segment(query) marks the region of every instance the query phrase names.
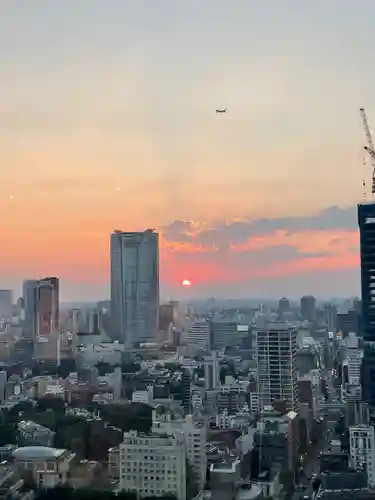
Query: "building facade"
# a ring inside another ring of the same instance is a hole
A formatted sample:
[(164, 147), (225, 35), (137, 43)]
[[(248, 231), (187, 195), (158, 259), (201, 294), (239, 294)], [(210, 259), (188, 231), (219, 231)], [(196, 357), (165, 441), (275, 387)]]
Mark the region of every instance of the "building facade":
[(11, 321), (12, 317), (12, 291), (7, 289), (1, 289), (0, 292), (0, 320), (8, 322)]
[(372, 488), (375, 484), (375, 444), (374, 427), (365, 425), (357, 425), (349, 428), (350, 446), (350, 465), (355, 470), (364, 470), (367, 472), (368, 480), (368, 486)]
[(147, 230), (143, 232), (126, 232), (116, 231), (111, 234), (111, 313), (113, 337), (127, 345), (132, 345), (155, 338), (158, 332), (159, 294), (159, 265), (158, 234), (152, 230)]
[(299, 398), (298, 397), (296, 357), (297, 345), (297, 329), (286, 323), (272, 323), (263, 328), (256, 331), (256, 350), (257, 372), (258, 383), (257, 388), (260, 408), (284, 402), (287, 410), (298, 411)]
[(375, 416), (375, 203), (361, 204), (358, 207), (358, 221), (360, 233), (361, 282), (362, 304), (362, 336), (364, 344), (363, 367), (363, 375), (362, 380), (364, 401), (369, 404), (370, 419), (373, 420)]
[(36, 336), (41, 337), (47, 337), (57, 330), (59, 325), (59, 279), (55, 277), (46, 277), (37, 281), (35, 285), (35, 313), (34, 317), (36, 322), (35, 331)]
[(124, 439), (120, 446), (120, 476), (119, 489), (136, 493), (138, 498), (151, 497), (161, 497), (170, 494), (175, 496), (177, 500), (186, 500), (186, 453), (185, 440), (182, 433), (177, 433), (173, 436), (162, 435), (139, 435), (134, 430), (124, 434)]

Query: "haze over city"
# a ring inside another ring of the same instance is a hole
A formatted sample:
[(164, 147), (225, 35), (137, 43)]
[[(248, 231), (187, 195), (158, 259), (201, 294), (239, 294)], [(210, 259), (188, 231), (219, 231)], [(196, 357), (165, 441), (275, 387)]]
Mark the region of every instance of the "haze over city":
[[(23, 277), (61, 276), (62, 300), (91, 300), (108, 296), (109, 233), (114, 229), (141, 230), (150, 227), (160, 231), (160, 267), (161, 293), (165, 296), (298, 296), (308, 292), (320, 296), (359, 294), (359, 266), (356, 203), (362, 199), (362, 178), (371, 179), (370, 166), (363, 167), (363, 135), (358, 108), (365, 105), (370, 123), (375, 123), (374, 69), (371, 64), (375, 4), (369, 0), (358, 2), (339, 0), (309, 2), (270, 0), (259, 2), (244, 0), (134, 2), (130, 0), (39, 2), (31, 0), (5, 1), (1, 5), (0, 26), (1, 92), (0, 140), (2, 233), (0, 276), (2, 286), (18, 290)], [(214, 114), (217, 107), (228, 107), (225, 115)], [(180, 286), (183, 280), (192, 281), (188, 291)]]

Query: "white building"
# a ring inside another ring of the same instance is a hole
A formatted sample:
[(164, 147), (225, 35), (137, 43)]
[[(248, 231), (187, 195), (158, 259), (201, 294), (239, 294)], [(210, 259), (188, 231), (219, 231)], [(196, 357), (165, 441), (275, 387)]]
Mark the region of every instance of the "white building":
[(367, 472), (369, 487), (375, 487), (375, 444), (374, 427), (365, 425), (357, 425), (349, 428), (350, 446), (350, 466), (356, 470), (362, 470), (364, 467)]
[(198, 487), (200, 491), (204, 486), (206, 479), (207, 456), (206, 455), (206, 427), (203, 421), (194, 419), (192, 415), (187, 415), (185, 420), (172, 420), (171, 415), (167, 414), (158, 415), (158, 410), (153, 410), (153, 423), (152, 430), (156, 433), (165, 432), (168, 434), (172, 434), (176, 432), (182, 432), (185, 440), (186, 455), (199, 481)]
[(158, 497), (172, 494), (179, 500), (186, 500), (186, 452), (184, 435), (177, 433), (173, 436), (161, 435), (139, 435), (134, 431), (124, 434), (124, 439), (120, 446), (120, 479), (119, 484), (120, 490), (135, 492), (139, 498), (154, 496)]
[(159, 294), (159, 265), (158, 234), (149, 229), (143, 232), (126, 232), (116, 231), (111, 234), (111, 314), (113, 321), (113, 334), (127, 345), (143, 342), (155, 338), (158, 332)]
[(297, 346), (297, 329), (287, 323), (271, 323), (262, 328), (258, 329), (256, 333), (256, 350), (257, 372), (258, 383), (257, 386), (260, 408), (271, 405), (277, 401), (284, 401), (288, 410), (298, 411), (299, 402), (297, 384), (296, 356)]
[(198, 348), (204, 350), (209, 350), (211, 342), (210, 341), (210, 324), (207, 320), (203, 319), (196, 319), (186, 328), (185, 333), (185, 341), (186, 345)]
[(348, 347), (346, 352), (347, 356), (348, 376), (348, 381), (349, 385), (355, 386), (360, 385), (361, 375), (361, 367), (362, 363), (363, 351), (356, 347)]

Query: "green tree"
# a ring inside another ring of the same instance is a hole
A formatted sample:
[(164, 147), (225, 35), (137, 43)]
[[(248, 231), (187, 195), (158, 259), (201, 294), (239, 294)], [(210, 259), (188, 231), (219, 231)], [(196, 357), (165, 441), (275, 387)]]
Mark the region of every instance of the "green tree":
[(65, 403), (63, 399), (59, 397), (50, 397), (46, 396), (46, 397), (39, 398), (37, 402), (36, 409), (37, 411), (41, 411), (52, 410), (56, 413), (60, 414), (64, 414), (65, 412)]

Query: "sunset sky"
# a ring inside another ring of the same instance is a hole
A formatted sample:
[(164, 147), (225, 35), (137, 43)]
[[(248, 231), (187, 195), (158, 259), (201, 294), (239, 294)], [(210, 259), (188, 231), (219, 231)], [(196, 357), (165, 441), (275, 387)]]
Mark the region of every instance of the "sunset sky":
[[(18, 294), (22, 279), (51, 275), (61, 276), (63, 300), (89, 300), (108, 296), (109, 233), (112, 229), (139, 230), (150, 227), (161, 231), (161, 296), (209, 295), (252, 297), (288, 295), (294, 297), (310, 292), (320, 296), (359, 294), (358, 251), (355, 204), (362, 199), (362, 178), (371, 179), (370, 165), (363, 166), (363, 135), (358, 108), (364, 106), (375, 129), (375, 69), (373, 61), (375, 2), (371, 0), (134, 0), (0, 0), (0, 148), (2, 232), (0, 251), (0, 288), (12, 287)], [(216, 107), (228, 107), (227, 115), (215, 115)], [(183, 278), (193, 282), (188, 291), (180, 286)]]

